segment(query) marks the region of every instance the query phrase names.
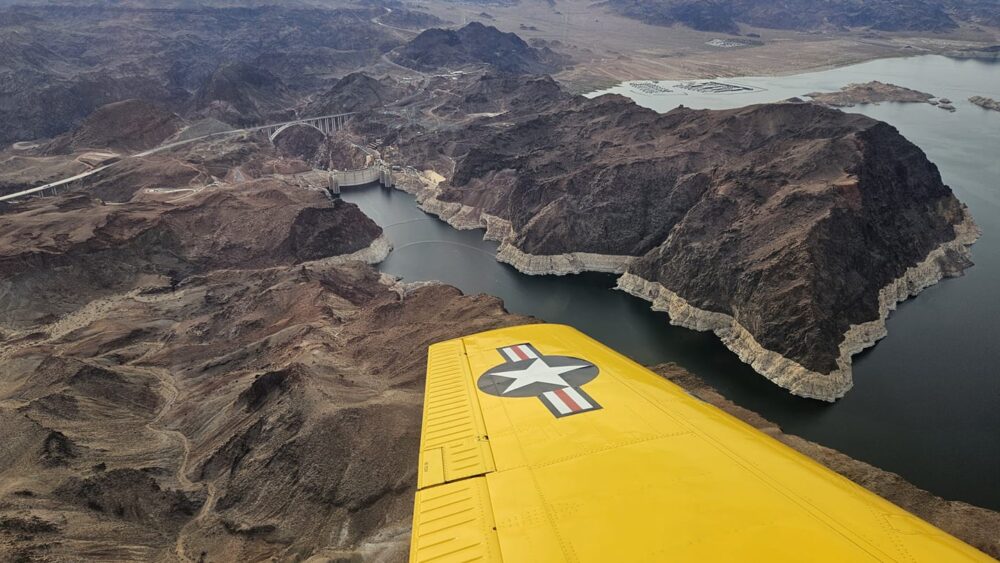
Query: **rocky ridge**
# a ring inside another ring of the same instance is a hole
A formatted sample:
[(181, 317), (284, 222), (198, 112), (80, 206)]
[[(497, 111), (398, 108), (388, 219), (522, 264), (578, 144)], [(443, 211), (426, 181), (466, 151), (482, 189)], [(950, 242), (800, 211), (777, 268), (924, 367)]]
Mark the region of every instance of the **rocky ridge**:
[(472, 22), (456, 30), (434, 28), (424, 31), (405, 45), (394, 52), (393, 57), (398, 64), (421, 71), (439, 70), (445, 68), (452, 69), (463, 65), (476, 64), (485, 64), (498, 71), (521, 74), (535, 74), (553, 72), (566, 62), (547, 47), (537, 48), (530, 46), (514, 33), (504, 33), (491, 26), (484, 25), (478, 22)]

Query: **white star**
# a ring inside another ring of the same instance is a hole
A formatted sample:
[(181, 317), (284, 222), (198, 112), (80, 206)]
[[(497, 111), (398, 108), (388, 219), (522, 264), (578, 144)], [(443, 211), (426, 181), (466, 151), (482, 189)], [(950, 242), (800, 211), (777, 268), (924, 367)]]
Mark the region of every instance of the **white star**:
[(514, 390), (536, 383), (546, 383), (564, 387), (570, 386), (560, 374), (585, 367), (586, 365), (552, 366), (547, 365), (541, 358), (534, 360), (526, 369), (501, 372), (494, 372), (494, 375), (514, 379), (502, 393), (505, 394)]

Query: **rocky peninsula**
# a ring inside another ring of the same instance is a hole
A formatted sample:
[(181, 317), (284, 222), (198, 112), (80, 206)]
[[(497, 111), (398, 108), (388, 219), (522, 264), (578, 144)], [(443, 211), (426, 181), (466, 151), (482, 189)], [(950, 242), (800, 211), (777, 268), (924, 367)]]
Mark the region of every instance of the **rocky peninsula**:
[(807, 103), (768, 104), (726, 111), (679, 109), (660, 115), (615, 95), (589, 99), (564, 95), (523, 113), (515, 101), (538, 86), (511, 95), (507, 113), (473, 120), (468, 126), (412, 139), (414, 147), (426, 142), (447, 151), (415, 151), (441, 174), (399, 184), (418, 194), (422, 207), (459, 228), (487, 228), (487, 236), (501, 241), (498, 258), (529, 274), (559, 274), (593, 271), (620, 273), (619, 288), (649, 301), (654, 308), (669, 311), (672, 324), (715, 332), (730, 349), (768, 379), (798, 395), (832, 402), (851, 388), (851, 357), (885, 335), (885, 319), (896, 304), (946, 276), (958, 275), (971, 264), (968, 247), (978, 238), (978, 229), (922, 151), (885, 123)]

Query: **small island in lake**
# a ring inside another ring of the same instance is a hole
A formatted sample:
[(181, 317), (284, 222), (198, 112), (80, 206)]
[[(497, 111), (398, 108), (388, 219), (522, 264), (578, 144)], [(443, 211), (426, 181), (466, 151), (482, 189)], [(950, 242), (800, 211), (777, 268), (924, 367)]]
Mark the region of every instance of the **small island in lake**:
[(931, 94), (892, 84), (875, 81), (862, 84), (856, 83), (849, 84), (836, 92), (814, 92), (805, 95), (814, 101), (832, 107), (851, 107), (858, 104), (868, 104), (884, 102), (929, 103), (935, 96)]
[(988, 110), (1000, 111), (1000, 101), (994, 100), (994, 99), (982, 96), (972, 96), (967, 100), (971, 103)]

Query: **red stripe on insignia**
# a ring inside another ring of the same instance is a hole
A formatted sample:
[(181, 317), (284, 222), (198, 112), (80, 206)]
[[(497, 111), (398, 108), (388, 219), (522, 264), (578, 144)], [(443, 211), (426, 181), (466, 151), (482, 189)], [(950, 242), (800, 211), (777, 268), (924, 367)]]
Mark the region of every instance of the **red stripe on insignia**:
[(530, 359), (529, 358), (529, 356), (522, 351), (520, 346), (515, 346), (511, 348), (518, 357), (522, 360)]
[(580, 411), (582, 409), (562, 388), (554, 390), (554, 393), (574, 412)]

